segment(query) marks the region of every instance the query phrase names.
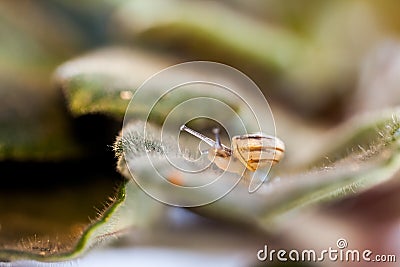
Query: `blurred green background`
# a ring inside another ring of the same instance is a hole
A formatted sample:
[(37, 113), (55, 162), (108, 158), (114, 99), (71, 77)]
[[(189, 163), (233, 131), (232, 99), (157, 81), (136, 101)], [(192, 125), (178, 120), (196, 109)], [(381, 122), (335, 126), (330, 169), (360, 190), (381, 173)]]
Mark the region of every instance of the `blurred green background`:
[[(121, 91), (126, 88), (135, 89), (152, 74), (174, 64), (194, 60), (207, 60), (221, 62), (239, 69), (255, 81), (269, 101), (276, 120), (278, 134), (287, 144), (288, 154), (285, 166), (292, 170), (304, 168), (319, 156), (321, 150), (331, 150), (321, 145), (327, 143), (324, 134), (357, 114), (394, 107), (400, 104), (400, 21), (399, 16), (400, 2), (395, 0), (344, 0), (326, 1), (308, 0), (190, 1), (175, 0), (83, 1), (21, 1), (0, 1), (0, 171), (2, 178), (0, 202), (0, 246), (5, 247), (24, 236), (50, 229), (44, 221), (58, 213), (49, 235), (71, 232), (89, 222), (86, 218), (96, 216), (93, 206), (101, 206), (121, 179), (115, 168), (116, 161), (111, 146), (122, 126), (122, 117), (128, 102), (123, 99)], [(73, 210), (82, 205), (76, 198), (76, 187), (85, 192), (93, 187), (91, 183), (99, 183), (86, 205), (77, 212)], [(67, 191), (64, 203), (53, 206), (43, 204), (59, 197), (52, 193), (55, 189)], [(35, 225), (37, 214), (31, 209), (44, 211)], [(59, 205), (64, 205), (72, 210), (60, 212)], [(22, 220), (27, 223), (15, 226), (15, 222)], [(31, 208), (27, 201), (38, 201)], [(307, 141), (309, 150), (303, 149)]]
[[(98, 48), (113, 46), (138, 49), (144, 53), (168, 59), (165, 65), (192, 60), (210, 60), (225, 63), (242, 71), (256, 82), (263, 91), (272, 106), (277, 106), (276, 113), (281, 109), (305, 123), (317, 124), (330, 126), (359, 111), (396, 104), (395, 90), (386, 87), (393, 87), (398, 51), (397, 39), (400, 29), (400, 23), (397, 17), (398, 1), (346, 1), (113, 1), (86, 1), (82, 3), (72, 3), (68, 1), (31, 1), (5, 2), (1, 4), (1, 63), (0, 70), (1, 92), (1, 109), (0, 156), (6, 158), (54, 158), (77, 154), (79, 150), (71, 139), (71, 126), (59, 88), (55, 88), (51, 78), (56, 67), (67, 60)], [(137, 85), (144, 81), (137, 77)], [(378, 82), (390, 86), (377, 86)], [(382, 92), (377, 98), (376, 91)], [(139, 72), (141, 66), (135, 66)]]

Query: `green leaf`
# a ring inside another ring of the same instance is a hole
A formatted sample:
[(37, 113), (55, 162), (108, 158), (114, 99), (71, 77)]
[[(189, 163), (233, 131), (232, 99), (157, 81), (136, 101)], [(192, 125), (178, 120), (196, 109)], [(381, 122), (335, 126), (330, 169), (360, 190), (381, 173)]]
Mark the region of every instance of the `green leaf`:
[[(29, 188), (20, 187), (12, 193), (1, 193), (1, 207), (2, 229), (4, 233), (0, 241), (0, 257), (3, 261), (27, 259), (32, 259), (44, 261), (52, 261), (70, 258), (86, 249), (97, 237), (88, 225), (94, 224), (99, 227), (103, 224), (107, 214), (116, 209), (124, 196), (117, 195), (124, 192), (122, 181), (118, 184), (109, 179), (98, 174), (94, 177), (76, 177), (87, 181), (73, 185), (64, 180), (63, 186), (51, 185), (49, 180), (47, 187), (41, 187), (39, 182)], [(93, 178), (96, 182), (96, 187), (89, 183)], [(64, 178), (59, 175), (58, 179)], [(108, 194), (109, 199), (105, 198)]]
[[(0, 260), (9, 261), (29, 259), (40, 261), (58, 261), (72, 259), (80, 256), (95, 245), (106, 244), (122, 234), (129, 232), (133, 225), (139, 229), (149, 227), (160, 213), (160, 207), (159, 203), (151, 199), (133, 183), (126, 181), (122, 181), (113, 184), (111, 180), (97, 176), (93, 183), (81, 183), (73, 187), (64, 185), (62, 189), (47, 191), (42, 190), (40, 198), (36, 193), (22, 193), (9, 195), (2, 194), (1, 198), (2, 220), (2, 228), (3, 234), (0, 243)], [(108, 194), (109, 198), (105, 201), (103, 197)]]
[[(56, 71), (54, 77), (56, 85), (62, 89), (67, 100), (68, 106), (71, 112), (75, 116), (90, 114), (103, 113), (113, 117), (121, 122), (127, 107), (136, 89), (149, 77), (174, 63), (171, 59), (146, 52), (142, 50), (132, 50), (124, 48), (114, 47), (109, 48), (101, 49), (86, 55), (71, 60), (61, 65)], [(146, 107), (137, 107), (137, 111), (146, 110)]]
[[(245, 222), (259, 225), (267, 231), (272, 231), (282, 218), (302, 208), (322, 202), (339, 200), (346, 196), (356, 194), (390, 179), (400, 170), (400, 124), (397, 118), (400, 114), (399, 110), (395, 109), (353, 118), (347, 125), (337, 129), (336, 136), (345, 136), (337, 144), (334, 162), (295, 173), (285, 174), (285, 170), (275, 170), (270, 175), (270, 179), (259, 190), (252, 194), (248, 193), (246, 183), (242, 181), (229, 193), (217, 201), (205, 206), (193, 209), (198, 212), (238, 222)], [(140, 130), (143, 125), (139, 122), (127, 126), (124, 130), (124, 135), (115, 142), (115, 149), (119, 158), (118, 168), (125, 177), (131, 178), (132, 171), (143, 187), (158, 193), (164, 199), (168, 200), (180, 198), (183, 203), (191, 203), (191, 200), (206, 198), (212, 199), (218, 191), (218, 183), (210, 191), (196, 191), (182, 190), (180, 195), (175, 194), (164, 180), (159, 178), (155, 171), (165, 177), (171, 177), (172, 174), (177, 177), (181, 186), (189, 186), (198, 181), (193, 181), (193, 175), (176, 170), (172, 171), (170, 161), (173, 156), (179, 157), (188, 156), (174, 150), (172, 143), (161, 143), (160, 139), (155, 139), (151, 136), (159, 136), (160, 129), (154, 126), (147, 128), (148, 135), (144, 136)], [(215, 178), (215, 170), (208, 168), (197, 179), (209, 180)], [(228, 174), (234, 182), (238, 178), (236, 174)], [(165, 158), (166, 154), (170, 155), (169, 159)], [(348, 131), (350, 125), (353, 132)]]
[[(66, 98), (69, 109), (75, 117), (94, 114), (101, 114), (111, 117), (118, 122), (122, 121), (125, 116), (143, 119), (143, 117), (149, 115), (148, 119), (158, 124), (163, 123), (170, 112), (180, 104), (198, 97), (211, 97), (216, 101), (220, 100), (234, 111), (238, 110), (240, 105), (240, 98), (231, 96), (232, 99), (225, 99), (229, 92), (221, 89), (222, 93), (214, 88), (201, 88), (201, 90), (185, 90), (184, 93), (172, 90), (166, 93), (165, 81), (159, 81), (143, 89), (142, 85), (149, 78), (168, 67), (174, 65), (176, 59), (165, 57), (156, 53), (147, 52), (143, 50), (114, 47), (107, 47), (69, 61), (63, 64), (55, 71), (54, 78), (56, 85), (61, 88)], [(233, 114), (227, 115), (214, 105), (206, 105), (196, 102), (194, 110), (206, 111), (210, 114), (220, 113), (220, 119), (228, 120)], [(192, 78), (196, 70), (189, 69), (180, 71), (179, 76)], [(141, 90), (142, 99), (129, 106), (128, 105), (137, 92), (136, 90)], [(201, 74), (203, 78), (215, 73), (202, 69)], [(156, 103), (149, 103), (155, 99)], [(217, 81), (223, 81), (222, 77)]]

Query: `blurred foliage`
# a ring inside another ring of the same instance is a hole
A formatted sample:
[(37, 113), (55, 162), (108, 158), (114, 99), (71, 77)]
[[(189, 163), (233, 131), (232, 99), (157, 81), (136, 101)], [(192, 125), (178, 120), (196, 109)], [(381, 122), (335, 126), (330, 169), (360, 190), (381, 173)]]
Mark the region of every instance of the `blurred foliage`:
[[(398, 251), (400, 244), (390, 246), (387, 240), (392, 224), (398, 220), (398, 140), (399, 92), (400, 46), (397, 40), (400, 33), (399, 2), (395, 0), (280, 1), (236, 0), (213, 1), (147, 0), (113, 1), (109, 0), (77, 2), (59, 0), (37, 2), (25, 0), (0, 2), (0, 169), (2, 173), (2, 184), (0, 196), (0, 260), (33, 259), (47, 261), (62, 260), (76, 257), (98, 242), (109, 240), (133, 225), (138, 231), (153, 224), (161, 216), (166, 207), (153, 200), (115, 171), (115, 158), (111, 147), (122, 126), (122, 119), (133, 92), (151, 75), (173, 64), (193, 60), (213, 60), (236, 67), (255, 81), (269, 100), (275, 116), (279, 135), (287, 143), (287, 159), (275, 172), (276, 179), (257, 196), (245, 195), (241, 186), (220, 201), (195, 211), (208, 217), (224, 219), (226, 224), (249, 223), (253, 227), (259, 226), (272, 235), (284, 235), (279, 240), (285, 245), (318, 246), (318, 242), (310, 240), (310, 233), (321, 231), (320, 241), (331, 240), (329, 234), (339, 230), (353, 238), (355, 245), (370, 246), (374, 240), (359, 238), (366, 234), (376, 237), (383, 227), (364, 202), (380, 199), (371, 211), (386, 210), (394, 216), (383, 220), (387, 230), (380, 236), (382, 247)], [(136, 164), (141, 158), (135, 156), (126, 161), (120, 157), (118, 169), (125, 178), (131, 178), (124, 164)], [(138, 164), (137, 172), (149, 176), (147, 166)], [(165, 111), (181, 100), (163, 103)], [(314, 204), (322, 200), (334, 203), (325, 210), (326, 204)], [(369, 228), (357, 227), (365, 221), (369, 222)], [(380, 192), (389, 192), (385, 199)]]
[[(357, 69), (363, 56), (381, 41), (385, 39), (383, 22), (378, 19), (379, 15), (372, 5), (364, 1), (332, 1), (324, 2), (306, 1), (289, 4), (285, 2), (269, 1), (252, 1), (248, 4), (240, 4), (228, 6), (215, 2), (170, 0), (172, 1), (131, 1), (122, 6), (115, 15), (115, 24), (122, 37), (135, 42), (171, 51), (187, 59), (216, 60), (239, 68), (260, 84), (264, 92), (290, 104), (296, 111), (305, 115), (323, 116), (323, 121), (327, 119), (326, 115), (331, 113), (330, 108), (340, 114), (341, 102), (354, 90)], [(255, 11), (253, 15), (241, 12), (246, 6)], [(272, 17), (268, 16), (268, 12), (275, 13)], [(259, 14), (261, 10), (266, 10), (265, 14)]]

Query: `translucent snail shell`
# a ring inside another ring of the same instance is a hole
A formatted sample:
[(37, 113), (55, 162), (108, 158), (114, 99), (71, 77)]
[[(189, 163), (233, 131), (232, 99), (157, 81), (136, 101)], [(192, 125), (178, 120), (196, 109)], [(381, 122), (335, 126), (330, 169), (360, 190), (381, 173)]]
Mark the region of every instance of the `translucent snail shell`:
[(210, 145), (211, 147), (208, 151), (208, 159), (216, 164), (221, 169), (231, 172), (243, 174), (245, 168), (253, 172), (260, 168), (276, 164), (283, 158), (285, 150), (285, 145), (283, 141), (276, 137), (262, 133), (257, 133), (234, 136), (232, 139), (232, 148), (227, 147), (221, 143), (219, 135), (219, 129), (214, 129), (214, 133), (216, 137), (215, 141), (189, 128), (185, 125), (182, 125), (180, 129), (189, 133), (195, 136)]

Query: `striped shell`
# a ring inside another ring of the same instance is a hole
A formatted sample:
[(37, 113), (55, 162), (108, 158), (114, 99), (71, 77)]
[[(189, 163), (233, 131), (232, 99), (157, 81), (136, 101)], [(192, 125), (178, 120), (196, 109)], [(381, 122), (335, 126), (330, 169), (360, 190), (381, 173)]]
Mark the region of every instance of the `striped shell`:
[(254, 171), (259, 168), (267, 166), (271, 164), (273, 165), (279, 162), (283, 158), (285, 150), (285, 146), (283, 141), (276, 137), (260, 133), (254, 134), (249, 134), (232, 137), (232, 148), (234, 156), (240, 160), (249, 170)]

